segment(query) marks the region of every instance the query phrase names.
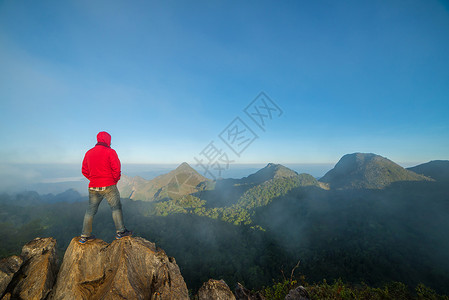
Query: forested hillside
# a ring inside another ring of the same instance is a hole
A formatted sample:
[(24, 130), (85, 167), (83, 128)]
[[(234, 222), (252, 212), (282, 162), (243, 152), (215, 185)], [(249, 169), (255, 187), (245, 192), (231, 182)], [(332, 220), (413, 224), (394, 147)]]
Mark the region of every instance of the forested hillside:
[[(413, 288), (422, 283), (442, 293), (449, 293), (449, 240), (446, 235), (449, 224), (449, 186), (444, 182), (426, 180), (418, 181), (398, 181), (380, 189), (326, 189), (310, 175), (300, 174), (277, 167), (285, 177), (268, 172), (274, 165), (269, 165), (256, 176), (210, 182), (198, 192), (173, 199), (148, 202), (122, 199), (126, 226), (137, 234), (155, 243), (176, 259), (189, 288), (195, 290), (210, 278), (223, 278), (232, 288), (238, 281), (250, 288), (260, 289), (284, 278), (300, 260), (300, 266), (296, 273), (304, 275), (309, 283), (341, 278), (345, 282), (356, 284), (366, 283), (374, 287), (400, 281)], [(28, 193), (14, 195), (0, 194), (0, 213), (2, 230), (0, 234), (0, 256), (4, 257), (19, 252), (22, 245), (37, 236), (51, 236), (57, 239), (59, 252), (63, 252), (71, 238), (80, 234), (87, 198), (79, 196), (74, 202), (74, 193), (63, 194), (72, 202), (61, 202), (63, 196), (43, 195)], [(104, 201), (94, 221), (94, 235), (110, 242), (115, 235), (109, 207)]]

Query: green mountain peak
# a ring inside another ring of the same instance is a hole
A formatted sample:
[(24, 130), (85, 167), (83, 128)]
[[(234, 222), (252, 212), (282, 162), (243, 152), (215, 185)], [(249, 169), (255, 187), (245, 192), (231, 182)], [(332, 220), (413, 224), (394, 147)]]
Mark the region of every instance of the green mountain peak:
[(200, 174), (187, 163), (183, 162), (175, 169), (165, 174), (163, 174), (151, 180), (146, 180), (139, 177), (124, 177), (119, 183), (120, 192), (134, 200), (154, 201), (169, 198), (175, 199), (198, 191), (197, 187), (201, 182), (208, 181), (208, 179)]
[(280, 164), (268, 163), (266, 166), (255, 173), (248, 176), (248, 177), (241, 179), (247, 183), (254, 183), (258, 184), (272, 179), (279, 178), (283, 178), (294, 177), (298, 175), (296, 172)]
[(196, 172), (187, 162), (183, 162), (174, 170), (177, 171), (182, 171), (186, 172), (184, 171), (191, 172)]
[(364, 188), (371, 189), (376, 189), (383, 188), (394, 182), (403, 181), (412, 181), (431, 180), (431, 179), (403, 168), (389, 159), (373, 153), (355, 153), (345, 155), (341, 158), (334, 168), (325, 174), (319, 181), (329, 184), (331, 188), (336, 189)]

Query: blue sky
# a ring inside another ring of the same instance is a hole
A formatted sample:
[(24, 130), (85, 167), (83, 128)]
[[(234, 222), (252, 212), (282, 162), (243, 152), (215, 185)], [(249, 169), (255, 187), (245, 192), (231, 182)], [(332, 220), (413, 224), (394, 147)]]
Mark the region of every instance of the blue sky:
[[(97, 132), (105, 130), (112, 134), (112, 143), (123, 163), (165, 163), (192, 162), (211, 141), (237, 163), (335, 163), (343, 154), (357, 152), (374, 152), (398, 162), (425, 162), (435, 159), (449, 159), (449, 4), (439, 1), (115, 1), (0, 1), (0, 163), (76, 163), (81, 161), (85, 152), (94, 145)], [(220, 139), (219, 135), (238, 116), (259, 137), (237, 157)], [(264, 132), (243, 111), (262, 91), (283, 111), (267, 120)]]

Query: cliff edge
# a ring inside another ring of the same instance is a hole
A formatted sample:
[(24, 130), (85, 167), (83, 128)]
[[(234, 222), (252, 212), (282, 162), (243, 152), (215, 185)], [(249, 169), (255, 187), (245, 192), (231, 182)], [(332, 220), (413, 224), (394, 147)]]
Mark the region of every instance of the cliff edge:
[(73, 238), (65, 253), (62, 264), (58, 273), (55, 251), (56, 241), (51, 238), (38, 238), (25, 245), (20, 256), (14, 256), (0, 261), (0, 299), (167, 299), (189, 299), (187, 287), (174, 258), (168, 257), (163, 250), (156, 248), (155, 244), (139, 237), (125, 237), (110, 244), (98, 239), (83, 245), (78, 243), (78, 238)]

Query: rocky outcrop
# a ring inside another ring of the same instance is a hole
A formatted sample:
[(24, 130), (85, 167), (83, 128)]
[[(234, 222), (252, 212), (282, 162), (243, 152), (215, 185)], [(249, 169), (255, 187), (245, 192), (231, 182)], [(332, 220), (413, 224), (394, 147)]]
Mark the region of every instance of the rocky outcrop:
[(299, 286), (289, 291), (289, 294), (286, 295), (285, 300), (309, 300), (310, 298), (310, 297), (306, 289), (302, 286)]
[(167, 256), (163, 250), (157, 249), (154, 244), (140, 237), (125, 237), (110, 244), (98, 239), (81, 246), (77, 241), (78, 237), (73, 239), (66, 251), (62, 265), (58, 275), (57, 281), (50, 299), (184, 299), (189, 299), (186, 284), (174, 259)]
[(204, 283), (198, 292), (198, 300), (234, 300), (236, 299), (229, 287), (223, 280), (217, 280), (211, 279)]
[(53, 238), (37, 238), (24, 246), (20, 256), (11, 256), (0, 261), (0, 300), (17, 299), (161, 299), (165, 300), (174, 299), (189, 299), (186, 285), (174, 258), (168, 257), (163, 250), (156, 248), (155, 244), (139, 237), (126, 237), (115, 241), (110, 244), (98, 239), (83, 245), (79, 244), (78, 237), (72, 240), (65, 254), (59, 273), (57, 269), (56, 242)]
[(237, 300), (265, 300), (265, 297), (259, 293), (254, 293), (247, 289), (242, 285), (239, 283), (237, 283), (237, 286), (235, 290), (235, 295)]
[(19, 256), (16, 255), (0, 260), (0, 297), (3, 295), (7, 288), (9, 284), (12, 280), (15, 273), (19, 270), (23, 263), (23, 259)]
[[(37, 238), (24, 246), (20, 257), (14, 256), (2, 260), (1, 265), (2, 273), (7, 275), (2, 277), (0, 285), (2, 287), (6, 284), (6, 288), (0, 290), (2, 299), (45, 299), (50, 292), (53, 286), (56, 277), (57, 269), (56, 240), (52, 238)], [(9, 274), (3, 270), (9, 270)]]

